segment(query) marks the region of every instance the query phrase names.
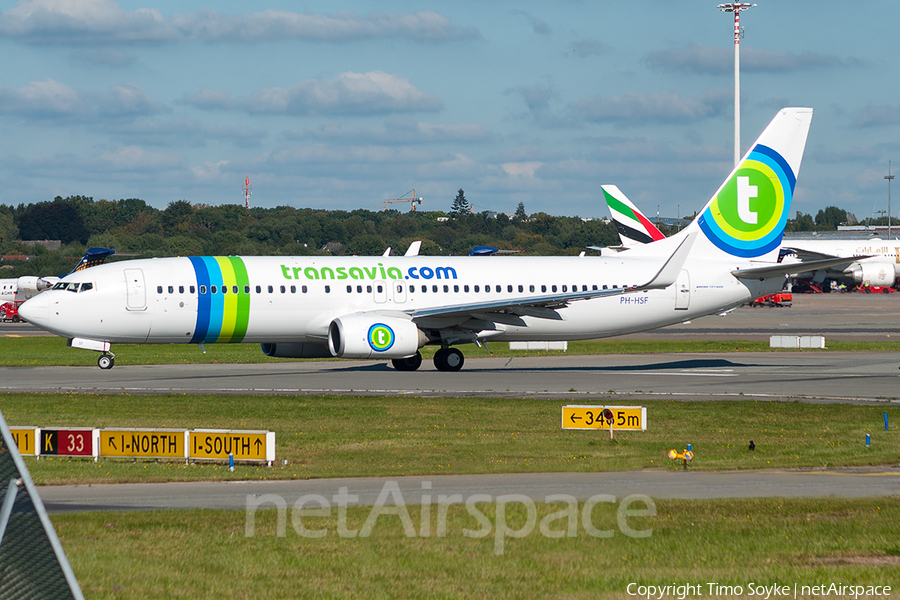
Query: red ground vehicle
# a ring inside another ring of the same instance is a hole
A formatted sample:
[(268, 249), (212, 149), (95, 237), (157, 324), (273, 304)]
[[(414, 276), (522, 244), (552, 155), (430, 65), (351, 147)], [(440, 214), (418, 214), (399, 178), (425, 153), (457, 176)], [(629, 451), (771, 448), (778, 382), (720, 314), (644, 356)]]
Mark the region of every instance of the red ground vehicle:
[(0, 321), (5, 322), (12, 322), (17, 323), (21, 321), (21, 320), (18, 314), (18, 303), (11, 302), (7, 302), (0, 305)]
[(750, 303), (750, 306), (757, 307), (765, 306), (778, 307), (788, 307), (792, 306), (792, 293), (780, 292), (778, 293), (772, 294), (758, 298)]
[(859, 291), (866, 293), (893, 293), (898, 291), (891, 287), (881, 286), (864, 285), (859, 286)]

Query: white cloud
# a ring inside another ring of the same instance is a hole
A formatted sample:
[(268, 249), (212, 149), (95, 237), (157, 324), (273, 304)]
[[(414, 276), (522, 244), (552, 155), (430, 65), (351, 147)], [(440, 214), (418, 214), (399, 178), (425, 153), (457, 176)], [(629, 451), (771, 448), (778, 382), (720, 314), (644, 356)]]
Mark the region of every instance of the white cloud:
[(621, 96), (594, 96), (586, 98), (572, 105), (570, 109), (575, 119), (599, 122), (611, 122), (621, 126), (643, 125), (649, 123), (686, 123), (719, 115), (729, 106), (733, 96), (730, 90), (713, 88), (695, 98), (686, 97), (677, 92), (670, 91), (650, 94), (641, 94), (630, 92)]
[(440, 110), (442, 102), (436, 96), (422, 92), (407, 79), (381, 71), (374, 71), (366, 73), (345, 72), (329, 79), (313, 79), (305, 80), (289, 88), (275, 87), (258, 90), (248, 99), (234, 100), (225, 92), (202, 88), (200, 92), (185, 97), (182, 102), (204, 109), (220, 109), (243, 110), (252, 114), (295, 115), (328, 115), (375, 114), (397, 112), (432, 111)]
[(505, 163), (501, 165), (502, 169), (510, 176), (524, 176), (533, 178), (537, 169), (544, 165), (540, 162), (519, 162), (517, 163)]
[[(732, 73), (734, 66), (734, 52), (732, 47), (705, 47), (692, 44), (681, 48), (651, 51), (644, 59), (653, 67), (668, 71), (718, 75)], [(857, 59), (842, 59), (835, 56), (806, 51), (798, 54), (789, 52), (773, 51), (749, 46), (741, 51), (741, 71), (746, 72), (785, 72), (818, 67), (840, 67), (857, 66), (863, 63)]]
[(123, 146), (111, 151), (101, 153), (97, 156), (99, 164), (113, 171), (155, 171), (162, 168), (168, 168), (180, 166), (183, 162), (183, 158), (179, 154), (171, 152), (150, 152), (136, 146)]
[(458, 27), (441, 14), (430, 10), (407, 14), (380, 12), (361, 15), (348, 11), (327, 15), (268, 10), (245, 15), (225, 15), (210, 9), (164, 17), (159, 10), (142, 8), (128, 12), (113, 0), (21, 0), (15, 7), (0, 15), (0, 34), (26, 43), (53, 45), (65, 44), (156, 43), (191, 41), (220, 43), (227, 42), (262, 42), (287, 39), (340, 42), (397, 37), (410, 39), (418, 42), (438, 42), (463, 39), (481, 39), (478, 29)]
[(124, 117), (156, 114), (169, 110), (166, 106), (154, 100), (139, 86), (132, 84), (122, 84), (103, 94), (83, 94), (63, 83), (50, 79), (32, 82), (21, 88), (15, 89), (0, 86), (0, 113), (35, 119), (52, 119), (73, 118), (86, 119), (100, 117)]
[(854, 125), (861, 127), (883, 127), (889, 125), (895, 125), (900, 123), (900, 105), (885, 105), (871, 106), (862, 109), (854, 120)]
[(285, 138), (291, 140), (320, 140), (335, 143), (359, 143), (364, 142), (388, 145), (441, 143), (448, 142), (481, 143), (493, 140), (495, 136), (492, 131), (480, 123), (438, 124), (417, 121), (413, 118), (398, 117), (386, 120), (383, 127), (344, 130), (338, 122), (326, 122), (314, 129), (307, 129), (300, 133), (286, 133)]
[(40, 118), (50, 118), (76, 115), (85, 113), (88, 109), (86, 102), (74, 89), (63, 83), (48, 78), (42, 81), (32, 82), (19, 89), (13, 89), (0, 85), (0, 114), (10, 114), (27, 117)]

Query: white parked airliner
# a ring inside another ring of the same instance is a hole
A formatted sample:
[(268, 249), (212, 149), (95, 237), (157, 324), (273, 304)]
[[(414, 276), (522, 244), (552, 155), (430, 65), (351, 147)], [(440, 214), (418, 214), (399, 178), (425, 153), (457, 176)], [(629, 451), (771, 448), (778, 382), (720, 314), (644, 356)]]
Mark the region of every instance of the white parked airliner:
[(427, 344), (440, 346), (433, 360), (438, 371), (459, 371), (464, 360), (457, 344), (515, 340), (568, 340), (600, 338), (651, 329), (726, 310), (780, 289), (789, 268), (775, 262), (813, 114), (810, 108), (787, 108), (780, 111), (733, 172), (726, 179), (696, 221), (679, 234), (653, 244), (652, 253), (638, 247), (611, 257), (314, 257), (188, 257), (125, 261), (100, 266), (76, 274), (21, 306), (20, 315), (37, 326), (69, 339), (70, 346), (101, 352), (98, 363), (102, 369), (114, 366), (110, 343), (261, 343), (264, 354), (281, 357), (389, 358), (398, 370), (415, 371), (422, 361), (419, 349)]

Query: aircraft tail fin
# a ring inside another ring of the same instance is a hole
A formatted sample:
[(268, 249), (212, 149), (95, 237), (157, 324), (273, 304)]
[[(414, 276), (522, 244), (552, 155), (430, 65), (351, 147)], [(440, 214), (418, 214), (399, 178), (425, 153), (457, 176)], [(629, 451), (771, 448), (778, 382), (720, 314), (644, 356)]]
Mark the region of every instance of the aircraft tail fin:
[(622, 246), (631, 247), (660, 240), (665, 238), (658, 228), (614, 185), (603, 185), (601, 187), (606, 202), (619, 235)]
[(87, 268), (100, 265), (104, 263), (108, 257), (115, 253), (115, 251), (110, 249), (94, 247), (96, 248), (89, 248), (83, 257), (69, 274), (83, 270)]
[[(701, 239), (706, 239), (719, 251), (731, 256), (747, 258), (758, 258), (777, 250), (781, 243), (813, 113), (812, 108), (785, 108), (780, 110), (696, 218), (683, 232), (702, 230)], [(713, 253), (717, 250), (705, 248), (704, 252)]]

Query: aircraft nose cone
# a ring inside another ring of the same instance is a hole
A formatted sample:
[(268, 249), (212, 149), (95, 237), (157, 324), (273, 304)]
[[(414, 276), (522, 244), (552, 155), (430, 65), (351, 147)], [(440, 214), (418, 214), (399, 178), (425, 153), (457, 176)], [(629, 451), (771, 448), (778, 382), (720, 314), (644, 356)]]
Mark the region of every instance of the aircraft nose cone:
[(27, 301), (19, 307), (18, 312), (20, 317), (26, 321), (36, 326), (43, 328), (47, 328), (49, 321), (49, 300), (42, 294), (39, 295)]

